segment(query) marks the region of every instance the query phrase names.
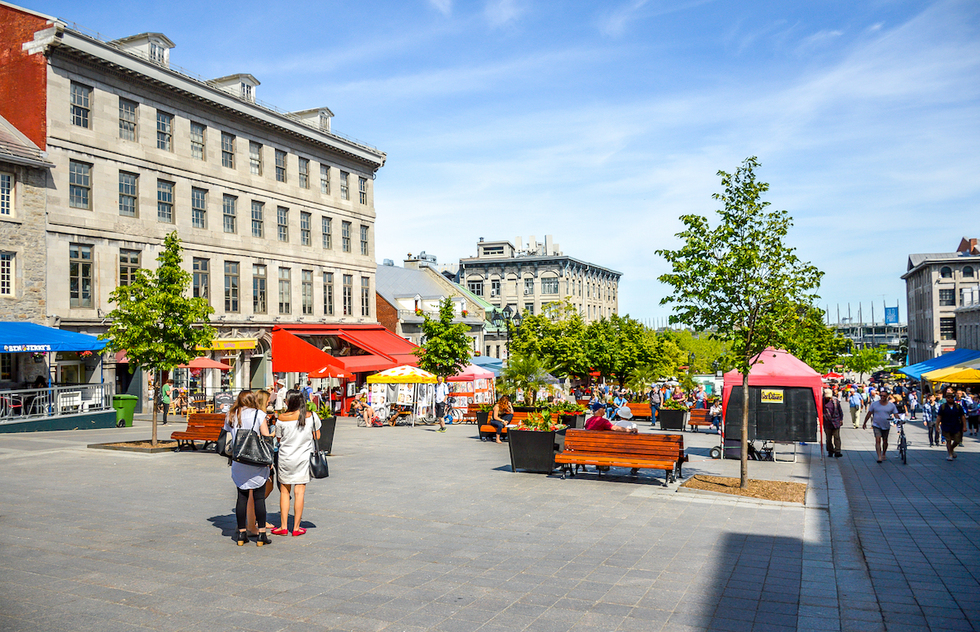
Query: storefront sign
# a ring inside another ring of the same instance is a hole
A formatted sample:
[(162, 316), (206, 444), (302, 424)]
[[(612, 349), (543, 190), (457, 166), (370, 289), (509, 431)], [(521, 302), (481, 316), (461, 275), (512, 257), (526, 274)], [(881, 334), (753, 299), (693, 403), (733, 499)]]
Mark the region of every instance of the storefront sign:
[(761, 403), (766, 404), (784, 404), (784, 390), (775, 390), (761, 389)]
[(257, 339), (232, 338), (218, 339), (213, 340), (210, 346), (205, 347), (201, 346), (196, 347), (196, 350), (202, 351), (209, 350), (247, 350), (254, 349), (257, 345)]
[(6, 353), (31, 352), (50, 352), (51, 348), (50, 345), (40, 344), (35, 344), (33, 345), (3, 345), (3, 352)]

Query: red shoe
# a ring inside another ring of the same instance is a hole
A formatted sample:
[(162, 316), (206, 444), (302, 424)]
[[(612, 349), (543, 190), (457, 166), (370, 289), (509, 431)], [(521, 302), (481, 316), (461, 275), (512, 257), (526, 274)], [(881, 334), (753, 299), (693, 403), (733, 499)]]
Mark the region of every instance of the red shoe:
[(307, 530), (304, 528), (297, 528), (292, 532), (292, 536), (296, 537), (301, 536), (305, 534)]
[(271, 530), (272, 535), (284, 536), (289, 534), (289, 533), (288, 529), (284, 528), (276, 528)]

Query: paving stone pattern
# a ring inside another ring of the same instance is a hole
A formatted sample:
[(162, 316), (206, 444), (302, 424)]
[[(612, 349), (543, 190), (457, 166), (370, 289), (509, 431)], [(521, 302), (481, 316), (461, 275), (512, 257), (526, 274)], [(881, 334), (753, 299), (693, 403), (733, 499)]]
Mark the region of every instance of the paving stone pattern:
[[(849, 555), (853, 569), (835, 559), (834, 533), (847, 537), (847, 523), (833, 520), (834, 497), (851, 498), (826, 478), (824, 462), (805, 447), (797, 464), (752, 464), (752, 476), (814, 482), (807, 508), (675, 492), (677, 486), (663, 487), (662, 473), (631, 477), (623, 470), (562, 480), (557, 476), (510, 473), (507, 447), (478, 441), (475, 426), (455, 426), (442, 435), (429, 428), (357, 428), (349, 418), (340, 420), (329, 478), (309, 485), (303, 537), (275, 537), (271, 547), (233, 545), (235, 493), (225, 461), (210, 453), (140, 455), (85, 449), (86, 443), (149, 436), (145, 423), (131, 429), (0, 436), (0, 470), (5, 492), (0, 509), (0, 631), (116, 630), (397, 631), (531, 631), (762, 630), (849, 629), (849, 585), (861, 585), (862, 555)], [(700, 458), (718, 437), (685, 435), (694, 456), (684, 472), (734, 473), (738, 464)], [(968, 543), (973, 511), (938, 503), (964, 521), (957, 545)], [(872, 605), (870, 628), (881, 625), (881, 613)], [(270, 519), (278, 521), (278, 495), (270, 501)], [(933, 591), (940, 605), (948, 593)]]
[(845, 456), (837, 460), (853, 519), (870, 575), (876, 601), (887, 629), (891, 631), (947, 631), (980, 629), (980, 528), (980, 446), (975, 438), (967, 437), (956, 461), (947, 463), (945, 447), (929, 447), (927, 435), (921, 423), (906, 425), (907, 436), (911, 442), (907, 466), (902, 464), (894, 447), (897, 437), (893, 427), (887, 459), (881, 465), (876, 462), (872, 430), (843, 429), (842, 440)]

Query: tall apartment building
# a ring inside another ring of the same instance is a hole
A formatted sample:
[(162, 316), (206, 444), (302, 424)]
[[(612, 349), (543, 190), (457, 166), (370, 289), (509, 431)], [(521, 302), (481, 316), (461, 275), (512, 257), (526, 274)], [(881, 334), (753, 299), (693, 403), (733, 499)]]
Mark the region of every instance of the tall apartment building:
[(962, 238), (956, 252), (909, 255), (906, 273), (901, 277), (906, 283), (908, 314), (909, 364), (913, 364), (933, 358), (958, 348), (958, 313), (961, 308), (970, 307), (972, 294), (980, 284), (980, 250), (975, 239)]
[(211, 321), (219, 331), (212, 355), (234, 366), (223, 386), (230, 388), (269, 384), (269, 335), (274, 324), (375, 323), (374, 179), (386, 156), (378, 150), (331, 131), (332, 112), (326, 106), (287, 114), (257, 101), (258, 79), (246, 73), (206, 81), (169, 65), (174, 43), (161, 33), (145, 33), (108, 42), (82, 32), (66, 22), (0, 2), (0, 113), (46, 154), (53, 167), (48, 174), (45, 236), (33, 245), (46, 256), (46, 315), (63, 328), (95, 334), (105, 331), (110, 291), (128, 282), (137, 267), (153, 268), (165, 235), (176, 229), (184, 244), (184, 266), (193, 276), (193, 294), (209, 299), (216, 312)]
[(589, 322), (618, 313), (618, 286), (622, 273), (610, 269), (564, 255), (549, 234), (540, 245), (532, 235), (526, 249), (522, 247), (522, 240), (519, 236), (514, 244), (508, 241), (478, 241), (476, 257), (460, 259), (458, 276), (460, 284), (495, 307), (539, 315), (546, 304), (567, 299), (577, 308), (585, 321)]

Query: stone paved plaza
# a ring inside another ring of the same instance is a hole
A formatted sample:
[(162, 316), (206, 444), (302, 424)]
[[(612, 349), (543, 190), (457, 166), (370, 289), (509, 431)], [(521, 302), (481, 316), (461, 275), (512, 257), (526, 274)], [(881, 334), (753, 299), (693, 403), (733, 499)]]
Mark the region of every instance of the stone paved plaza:
[[(6, 490), (0, 511), (0, 630), (216, 630), (496, 631), (795, 630), (965, 629), (978, 622), (970, 605), (980, 564), (976, 549), (977, 449), (971, 445), (956, 463), (948, 464), (916, 437), (910, 465), (874, 463), (867, 432), (844, 431), (845, 458), (826, 462), (813, 445), (800, 447), (797, 463), (751, 463), (752, 477), (810, 482), (807, 507), (682, 492), (662, 485), (662, 474), (631, 477), (616, 469), (599, 479), (592, 473), (572, 479), (510, 472), (507, 446), (479, 442), (475, 426), (457, 426), (440, 435), (429, 428), (357, 428), (351, 419), (339, 420), (330, 478), (308, 486), (303, 537), (275, 537), (271, 547), (233, 545), (235, 493), (225, 461), (209, 453), (130, 454), (84, 448), (88, 443), (148, 437), (145, 421), (131, 429), (0, 435), (0, 471)], [(691, 460), (684, 473), (737, 474), (737, 462), (708, 459), (715, 434), (684, 434)], [(278, 521), (278, 493), (272, 495), (269, 518)], [(884, 501), (886, 512), (870, 513)]]

